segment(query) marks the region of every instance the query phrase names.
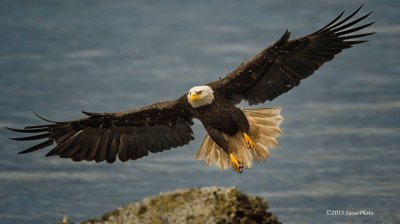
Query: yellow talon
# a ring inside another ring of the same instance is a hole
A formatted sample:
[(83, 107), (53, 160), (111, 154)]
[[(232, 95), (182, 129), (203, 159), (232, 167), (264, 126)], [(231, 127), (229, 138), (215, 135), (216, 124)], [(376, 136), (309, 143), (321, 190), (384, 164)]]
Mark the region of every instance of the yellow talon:
[(245, 133), (243, 133), (243, 137), (247, 148), (249, 149), (253, 149), (255, 148), (255, 144), (251, 138)]
[(242, 173), (243, 171), (243, 165), (237, 157), (231, 153), (229, 155), (231, 164), (233, 169), (238, 173)]

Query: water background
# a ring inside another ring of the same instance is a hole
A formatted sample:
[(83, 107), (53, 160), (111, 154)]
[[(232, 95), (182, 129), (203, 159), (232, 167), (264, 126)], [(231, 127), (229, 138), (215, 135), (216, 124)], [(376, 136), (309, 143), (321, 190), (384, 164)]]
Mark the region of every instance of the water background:
[[(123, 204), (140, 200), (144, 197), (181, 188), (208, 186), (235, 186), (244, 192), (264, 197), (269, 201), (270, 209), (284, 223), (399, 223), (400, 193), (400, 87), (400, 1), (341, 1), (337, 0), (311, 1), (267, 0), (251, 1), (113, 1), (109, 0), (89, 1), (13, 1), (1, 0), (0, 5), (0, 125), (17, 127), (43, 123), (30, 112), (31, 108), (49, 119), (62, 121), (82, 117), (80, 110), (95, 111), (118, 111), (178, 97), (191, 87), (217, 79), (232, 70), (243, 61), (279, 38), (287, 27), (297, 37), (310, 33), (324, 25), (345, 9), (350, 11), (365, 3), (364, 12), (375, 11), (368, 21), (377, 21), (370, 31), (377, 31), (376, 35), (368, 38), (370, 42), (345, 51), (296, 88), (263, 106), (282, 106), (285, 122), (281, 125), (285, 133), (280, 139), (280, 146), (267, 162), (259, 164), (239, 175), (229, 170), (221, 171), (193, 158), (205, 133), (198, 121), (194, 127), (196, 140), (188, 146), (144, 158), (140, 160), (114, 164), (78, 163), (57, 158), (43, 158), (47, 150), (23, 156), (15, 154), (30, 145), (7, 140), (14, 134), (0, 129), (0, 223), (53, 223), (66, 214), (74, 221), (80, 221), (100, 215)], [(338, 217), (325, 215), (328, 209), (359, 211), (364, 209), (375, 212), (373, 216)]]

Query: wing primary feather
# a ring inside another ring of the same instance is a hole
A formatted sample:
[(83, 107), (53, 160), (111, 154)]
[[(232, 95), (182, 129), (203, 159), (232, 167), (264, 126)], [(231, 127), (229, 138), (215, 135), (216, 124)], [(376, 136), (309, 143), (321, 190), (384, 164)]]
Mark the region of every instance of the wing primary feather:
[(32, 109), (31, 108), (32, 113), (39, 118), (45, 121), (52, 123), (59, 123), (61, 122), (52, 121), (45, 118), (39, 115)]
[(326, 29), (337, 21), (342, 17), (345, 12), (345, 10), (343, 10), (341, 14), (339, 14), (336, 18), (326, 25), (317, 31), (312, 34), (314, 34), (318, 33)]
[(370, 32), (368, 33), (359, 34), (355, 35), (343, 36), (341, 38), (342, 40), (346, 40), (358, 38), (368, 36), (373, 34), (376, 32)]
[(40, 125), (28, 126), (23, 129), (34, 129), (47, 127), (48, 128), (55, 127), (59, 124), (48, 124), (44, 125)]
[(357, 44), (368, 42), (368, 40), (361, 40), (359, 41), (346, 41), (346, 42), (349, 46), (350, 47), (351, 47)]
[[(95, 159), (93, 154), (97, 153), (92, 151), (98, 149), (94, 147), (94, 145), (97, 141), (98, 136), (94, 135), (89, 132), (81, 139), (79, 139), (73, 144), (77, 146), (75, 151), (71, 156), (72, 160), (75, 161), (83, 161), (81, 160), (91, 161)], [(91, 131), (94, 133), (92, 129)]]
[(24, 137), (14, 138), (10, 138), (8, 139), (19, 141), (25, 141), (36, 140), (40, 139), (47, 138), (50, 136), (50, 133), (43, 133), (45, 134), (41, 134), (32, 136)]
[(64, 151), (60, 151), (60, 156), (67, 158), (72, 158), (75, 162), (78, 154), (79, 156), (85, 152), (85, 148), (83, 146), (84, 142), (87, 141), (88, 137), (81, 134), (79, 134), (70, 142), (68, 146), (64, 148)]
[(337, 32), (336, 35), (340, 36), (345, 35), (350, 33), (355, 32), (370, 26), (375, 23), (373, 22), (360, 26), (347, 30), (341, 31), (342, 32)]
[(363, 6), (363, 3), (360, 7), (347, 17), (339, 22), (328, 28), (328, 30), (331, 30), (335, 28), (336, 27), (337, 27), (346, 22), (359, 12)]
[(76, 133), (75, 133), (69, 137), (69, 138), (66, 142), (59, 144), (50, 151), (45, 155), (46, 157), (58, 155), (62, 153), (64, 149), (66, 149), (75, 139), (79, 134), (80, 132)]
[(77, 133), (81, 131), (75, 132), (77, 131), (72, 130), (72, 128), (70, 129), (63, 130), (59, 132), (58, 131), (55, 135), (54, 133), (54, 138), (57, 144), (61, 144), (68, 140)]
[(368, 17), (368, 16), (372, 14), (372, 12), (369, 13), (353, 21), (343, 25), (335, 28), (336, 29), (331, 29), (332, 32), (336, 32), (342, 30), (343, 30), (353, 25), (354, 25)]
[(17, 132), (26, 133), (35, 133), (48, 131), (50, 129), (47, 127), (40, 128), (34, 129), (20, 129), (8, 127), (5, 127), (6, 129)]
[(53, 140), (52, 139), (48, 139), (48, 140), (31, 147), (18, 153), (19, 154), (24, 154), (39, 150), (40, 149), (45, 148), (53, 144)]
[(48, 157), (58, 155), (59, 152), (61, 147), (62, 147), (66, 144), (68, 144), (68, 142), (67, 142), (65, 143), (64, 143), (60, 145), (58, 145), (49, 151), (45, 156), (46, 157)]

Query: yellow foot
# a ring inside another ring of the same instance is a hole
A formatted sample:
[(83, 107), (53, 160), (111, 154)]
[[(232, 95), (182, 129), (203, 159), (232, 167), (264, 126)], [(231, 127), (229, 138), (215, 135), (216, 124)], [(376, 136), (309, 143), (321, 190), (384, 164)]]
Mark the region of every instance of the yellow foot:
[(238, 173), (242, 173), (243, 171), (243, 165), (237, 157), (231, 153), (229, 154), (230, 160), (230, 162), (233, 169)]
[(255, 148), (255, 144), (251, 138), (245, 133), (243, 133), (243, 137), (247, 148), (249, 149), (253, 149)]

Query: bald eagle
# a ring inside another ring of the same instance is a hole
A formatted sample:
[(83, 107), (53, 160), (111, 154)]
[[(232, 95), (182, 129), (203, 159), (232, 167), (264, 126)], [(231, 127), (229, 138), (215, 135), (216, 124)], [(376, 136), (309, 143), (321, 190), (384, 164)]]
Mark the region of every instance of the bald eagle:
[(331, 60), (344, 49), (367, 41), (359, 39), (373, 33), (355, 33), (373, 24), (373, 22), (362, 25), (354, 26), (366, 18), (372, 13), (366, 14), (358, 18), (353, 18), (360, 10), (362, 6), (343, 19), (344, 11), (332, 21), (318, 31), (297, 39), (290, 39), (290, 32), (286, 31), (280, 39), (245, 62), (222, 79), (192, 88), (176, 100), (156, 103), (148, 106), (122, 112), (104, 113), (83, 112), (87, 117), (81, 119), (62, 122), (54, 122), (35, 115), (49, 123), (43, 125), (29, 126), (22, 129), (8, 128), (13, 131), (34, 134), (28, 137), (10, 138), (19, 141), (25, 141), (43, 139), (42, 142), (18, 153), (25, 154), (56, 144), (45, 156), (57, 156), (64, 158), (71, 158), (74, 162), (82, 160), (113, 163), (117, 157), (122, 161), (135, 160), (152, 153), (160, 152), (188, 144), (194, 137), (191, 127), (194, 118), (200, 120), (206, 130), (207, 134), (197, 153), (196, 158), (205, 160), (208, 165), (216, 165), (223, 169), (230, 167), (240, 174), (244, 168), (250, 168), (253, 160), (258, 161), (266, 160), (270, 154), (269, 149), (278, 146), (276, 139), (282, 132), (279, 126), (283, 120), (280, 108), (242, 109), (235, 106), (245, 99), (251, 106), (269, 101), (299, 85), (301, 81), (311, 75), (324, 63)]

